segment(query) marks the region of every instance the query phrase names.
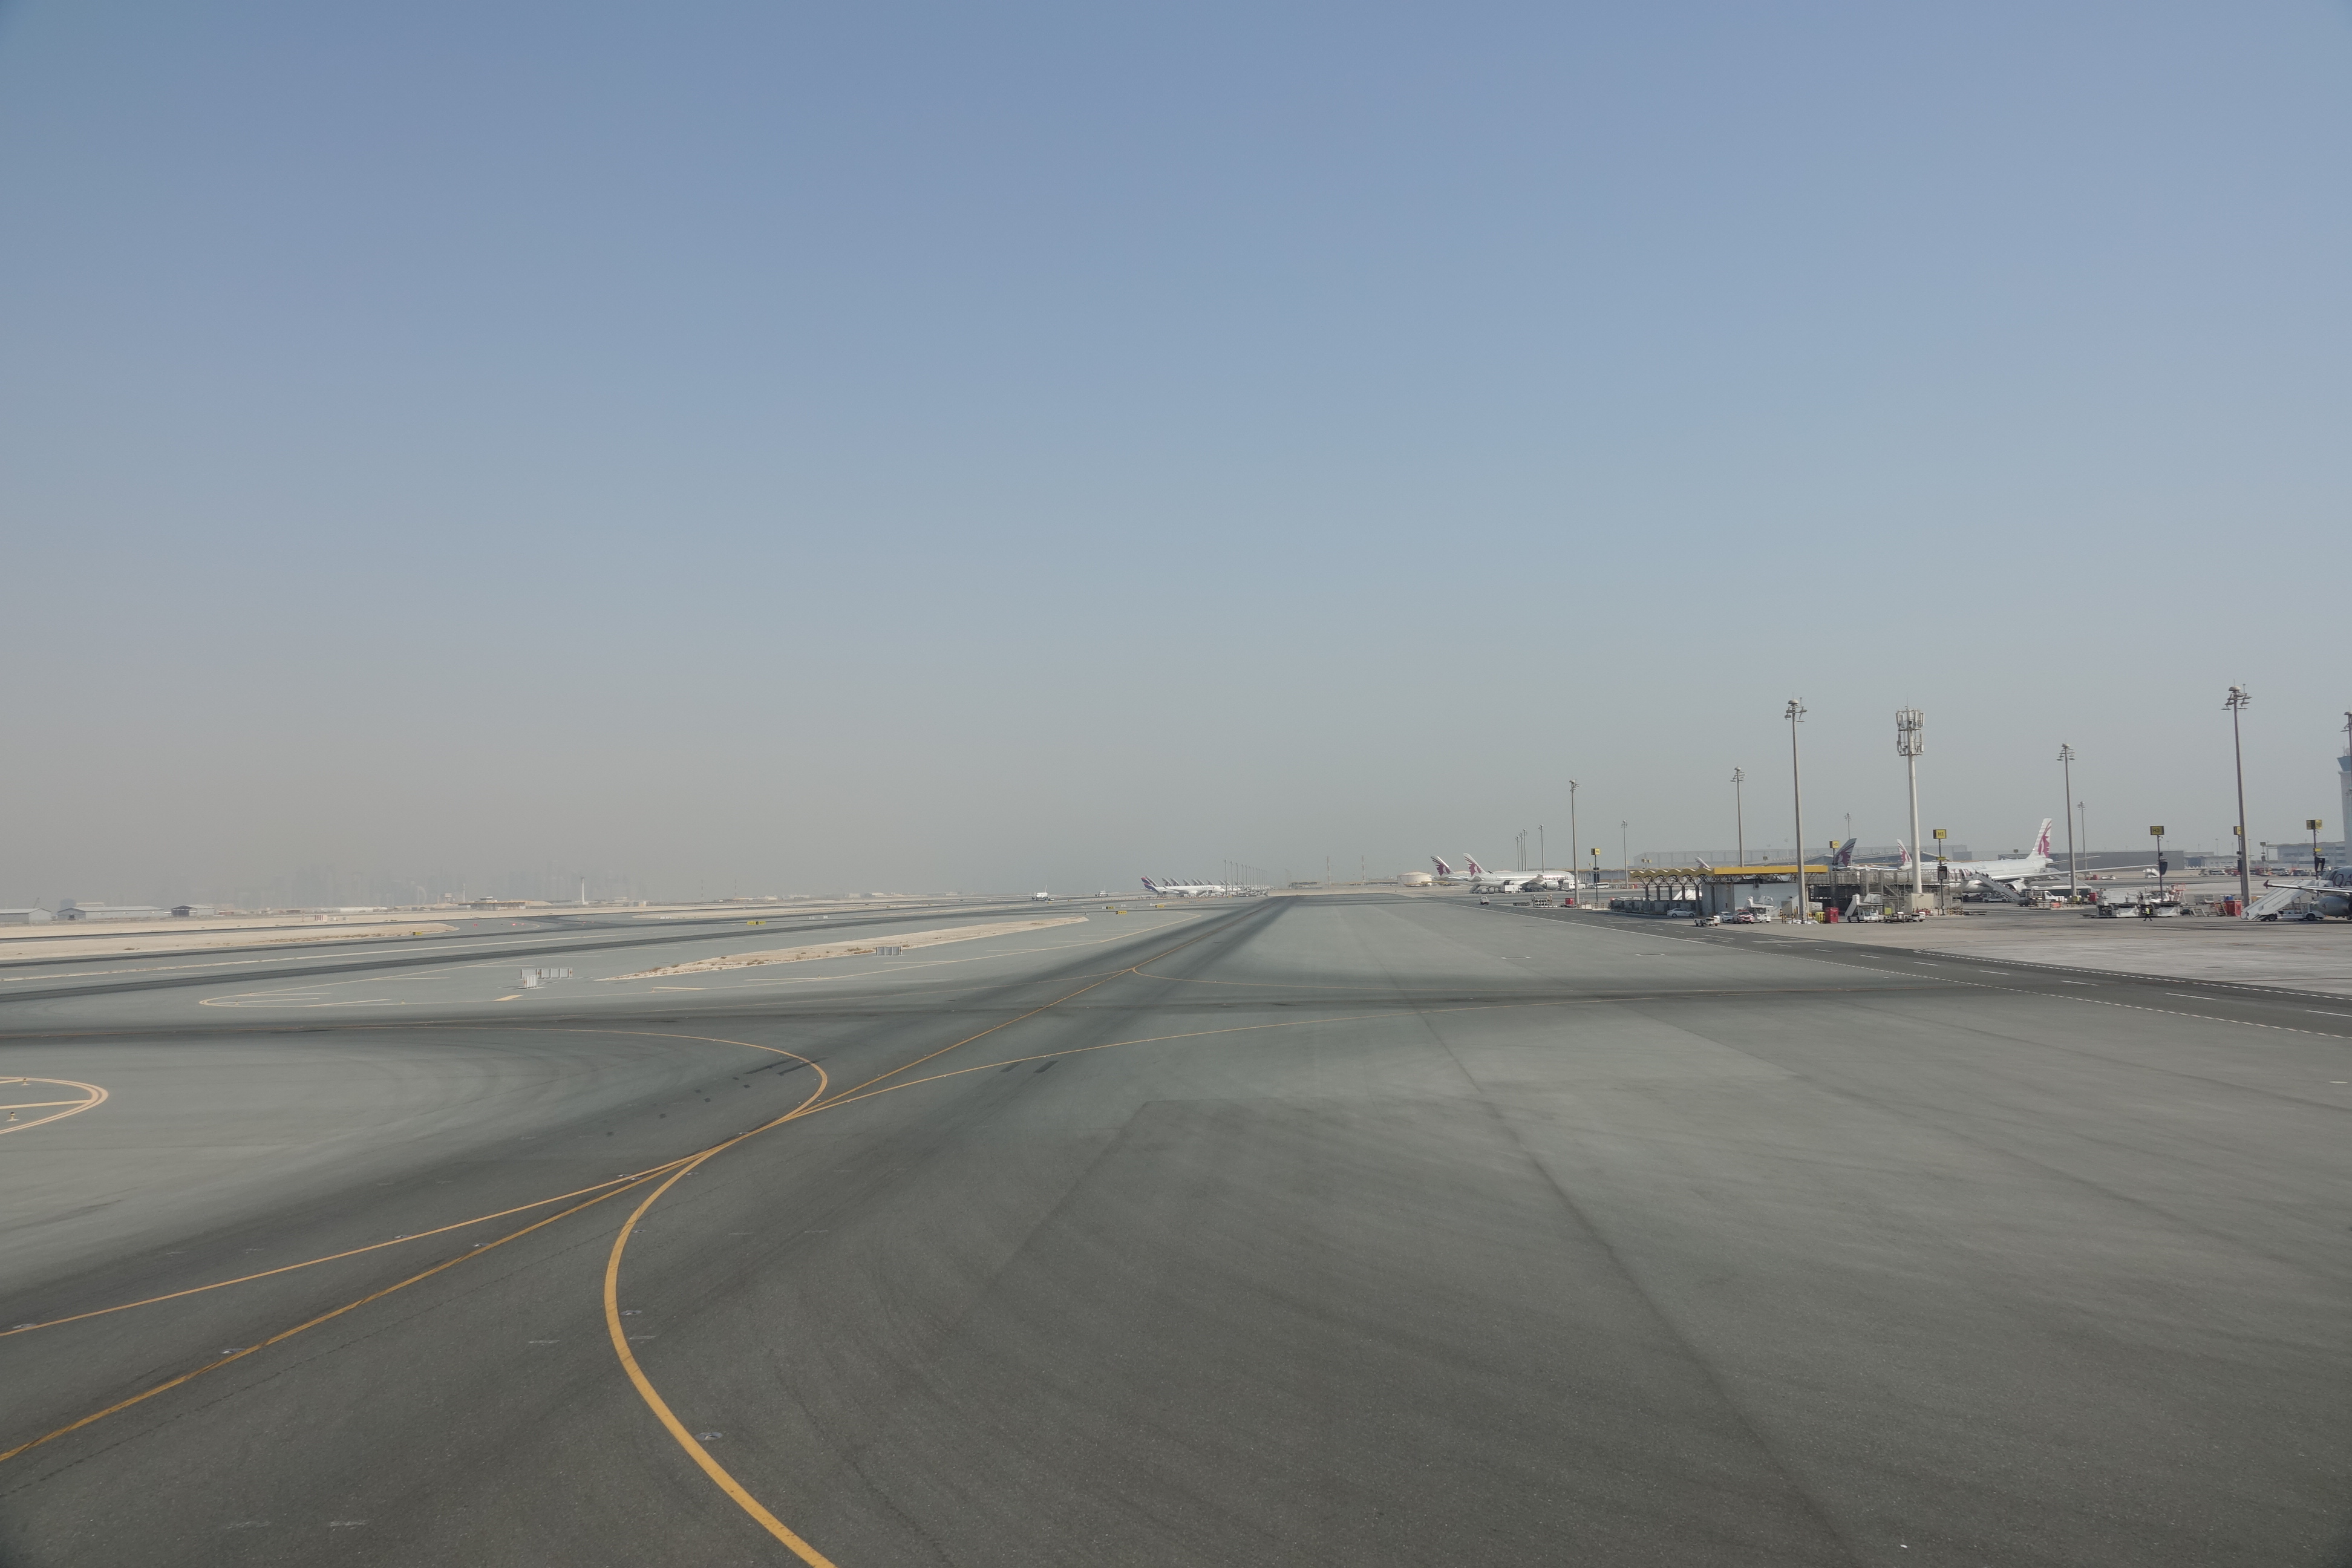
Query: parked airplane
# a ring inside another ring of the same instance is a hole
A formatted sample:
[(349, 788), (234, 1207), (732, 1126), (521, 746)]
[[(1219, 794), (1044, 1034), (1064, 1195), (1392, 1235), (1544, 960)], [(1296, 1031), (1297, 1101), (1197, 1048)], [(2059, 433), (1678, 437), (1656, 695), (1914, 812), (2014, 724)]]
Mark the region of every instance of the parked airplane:
[(2028, 879), (2048, 874), (2053, 862), (2050, 853), (2053, 819), (2044, 818), (2040, 825), (2032, 853), (2021, 857), (1969, 861), (1942, 862), (1948, 879), (1965, 883), (1979, 881), (1999, 883), (2014, 892)]
[(1474, 857), (1465, 856), (1468, 884), (1475, 890), (1483, 892), (1513, 892), (1522, 889), (1528, 879), (1528, 873), (1500, 874), (1486, 871)]
[(1145, 877), (1140, 879), (1149, 896), (1167, 898), (1196, 898), (1221, 896), (1234, 890), (1224, 885), (1199, 882), (1156, 882), (1152, 878)]

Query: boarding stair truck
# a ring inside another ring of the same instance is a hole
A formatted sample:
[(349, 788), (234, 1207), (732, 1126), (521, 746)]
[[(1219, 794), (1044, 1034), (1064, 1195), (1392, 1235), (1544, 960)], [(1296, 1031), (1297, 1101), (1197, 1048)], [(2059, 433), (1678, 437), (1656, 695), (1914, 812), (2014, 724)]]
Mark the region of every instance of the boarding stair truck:
[(2315, 889), (2307, 885), (2291, 884), (2286, 886), (2268, 885), (2263, 894), (2246, 908), (2242, 918), (2258, 921), (2315, 921), (2321, 918)]

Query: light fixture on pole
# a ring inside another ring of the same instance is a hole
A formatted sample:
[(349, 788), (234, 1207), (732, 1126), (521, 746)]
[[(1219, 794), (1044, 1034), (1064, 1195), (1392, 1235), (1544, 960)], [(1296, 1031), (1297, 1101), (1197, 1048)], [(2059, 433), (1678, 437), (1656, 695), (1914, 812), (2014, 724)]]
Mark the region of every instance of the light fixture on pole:
[(1744, 810), (1743, 789), (1745, 779), (1744, 771), (1736, 766), (1731, 780), (1735, 787), (1735, 811), (1738, 850), (1738, 864), (1744, 867), (1748, 864), (1744, 847)]
[(2250, 876), (2247, 854), (2246, 824), (2242, 744), (2240, 737), (2240, 721), (2242, 713), (2251, 701), (2251, 696), (2242, 686), (2232, 685), (2224, 704), (2232, 717), (2233, 753), (2236, 765), (2238, 816), (2236, 829), (2242, 910), (2251, 905)]
[(1806, 710), (1797, 699), (1788, 700), (1784, 715), (1790, 727), (1792, 772), (1792, 798), (1796, 837), (1797, 916), (1801, 921), (1811, 921), (1811, 911), (1805, 873), (1801, 810), (1801, 775), (1798, 732), (1798, 725)]
[(1916, 771), (1917, 759), (1924, 752), (1924, 717), (1921, 710), (1908, 708), (1898, 710), (1896, 717), (1896, 736), (1898, 754), (1906, 760), (1908, 777), (1915, 907), (1924, 896), (1924, 871), (1922, 849), (1919, 834), (1919, 815)]
[(2318, 834), (2322, 825), (2322, 820), (2318, 818), (2306, 819), (2305, 826), (2312, 835), (2312, 853), (2315, 875), (2325, 870), (2325, 866), (2319, 855)]
[(1622, 868), (1629, 886), (1631, 881), (1630, 873), (1629, 823), (1621, 819), (1621, 856)]
[(2156, 839), (2158, 858), (2158, 897), (2160, 901), (2163, 895), (2165, 879), (2168, 872), (2168, 863), (2164, 856), (2162, 843), (2166, 831), (2165, 825), (2152, 825), (2147, 831)]
[[(2074, 824), (2070, 814), (2068, 835), (2069, 895), (2071, 902), (2078, 894)], [(2065, 793), (2071, 796), (2071, 762), (2075, 757), (2070, 743), (2063, 743), (2057, 760), (2061, 761), (2065, 783)]]

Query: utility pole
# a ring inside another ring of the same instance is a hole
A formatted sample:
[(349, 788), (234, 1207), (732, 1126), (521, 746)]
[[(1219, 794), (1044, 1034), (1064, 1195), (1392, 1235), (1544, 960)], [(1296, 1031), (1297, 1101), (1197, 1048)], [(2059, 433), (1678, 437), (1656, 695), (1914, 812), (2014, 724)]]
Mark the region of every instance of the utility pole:
[(1545, 826), (1539, 823), (1538, 830), (1538, 851), (1537, 870), (1540, 872), (1548, 869), (1547, 851), (1545, 847)]
[(1810, 906), (1805, 873), (1801, 810), (1801, 777), (1798, 725), (1806, 710), (1797, 699), (1788, 700), (1784, 717), (1790, 726), (1792, 771), (1792, 795), (1796, 837), (1797, 916), (1801, 921), (1811, 921)]
[(1731, 780), (1735, 787), (1735, 809), (1738, 863), (1744, 868), (1748, 864), (1744, 847), (1744, 805), (1742, 786), (1745, 781), (1744, 771), (1736, 766)]
[(2238, 844), (2238, 865), (2242, 910), (2251, 906), (2250, 878), (2247, 853), (2247, 833), (2240, 721), (2242, 711), (2251, 702), (2250, 693), (2242, 686), (2232, 685), (2224, 704), (2231, 714), (2237, 790), (2238, 821), (2236, 829)]
[(1909, 790), (1912, 856), (1914, 874), (1914, 909), (1924, 897), (1924, 858), (1919, 836), (1919, 816), (1916, 769), (1918, 757), (1924, 753), (1924, 717), (1921, 710), (1903, 709), (1896, 714), (1896, 733), (1898, 754), (1906, 759)]
[[(2070, 902), (2078, 896), (2078, 887), (2074, 823), (2070, 814), (2068, 838), (2069, 882)], [(2061, 761), (2065, 783), (2065, 795), (2071, 798), (2071, 763), (2075, 757), (2070, 743), (2063, 743), (2057, 760)]]
[(1622, 872), (1629, 885), (1631, 880), (1630, 874), (1629, 823), (1621, 819), (1621, 858)]

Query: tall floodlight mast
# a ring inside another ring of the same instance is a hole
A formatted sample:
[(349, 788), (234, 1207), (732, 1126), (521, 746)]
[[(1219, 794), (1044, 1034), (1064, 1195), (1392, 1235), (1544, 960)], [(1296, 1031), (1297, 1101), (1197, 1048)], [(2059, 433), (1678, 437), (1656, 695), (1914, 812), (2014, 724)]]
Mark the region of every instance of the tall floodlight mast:
[[(1570, 864), (1574, 867), (1577, 858), (1574, 847), (1579, 840), (1577, 830), (1577, 803), (1576, 796), (1580, 784), (1571, 778), (1568, 781), (1570, 795), (1571, 824), (1570, 828)], [(1570, 889), (1574, 888), (1574, 879), (1571, 871)]]
[(1908, 775), (1915, 904), (1924, 897), (1924, 871), (1917, 847), (1919, 843), (1919, 816), (1916, 770), (1917, 759), (1924, 752), (1924, 718), (1921, 710), (1908, 708), (1898, 710), (1896, 717), (1896, 736), (1898, 754), (1906, 760)]
[[(2069, 894), (2070, 902), (2079, 896), (2079, 889), (2077, 872), (2074, 823), (2070, 813), (2068, 834)], [(2057, 759), (2062, 763), (2065, 785), (2065, 797), (2069, 802), (2073, 799), (2071, 788), (2071, 763), (2075, 757), (2070, 743), (2063, 743)]]
[(1796, 836), (1797, 913), (1799, 920), (1811, 921), (1809, 896), (1806, 880), (1801, 818), (1801, 780), (1798, 725), (1806, 710), (1797, 699), (1788, 700), (1784, 717), (1790, 726), (1792, 773), (1792, 797)]
[(2251, 702), (2250, 693), (2242, 686), (2232, 685), (2224, 704), (2232, 716), (2233, 754), (2235, 760), (2238, 810), (2237, 834), (2239, 879), (2241, 885), (2241, 910), (2250, 907), (2251, 901), (2242, 745), (2240, 735), (2241, 714)]
[(1738, 850), (1738, 863), (1743, 867), (1748, 864), (1744, 847), (1744, 802), (1742, 789), (1746, 776), (1742, 769), (1736, 767), (1730, 781), (1735, 785), (1735, 811)]

